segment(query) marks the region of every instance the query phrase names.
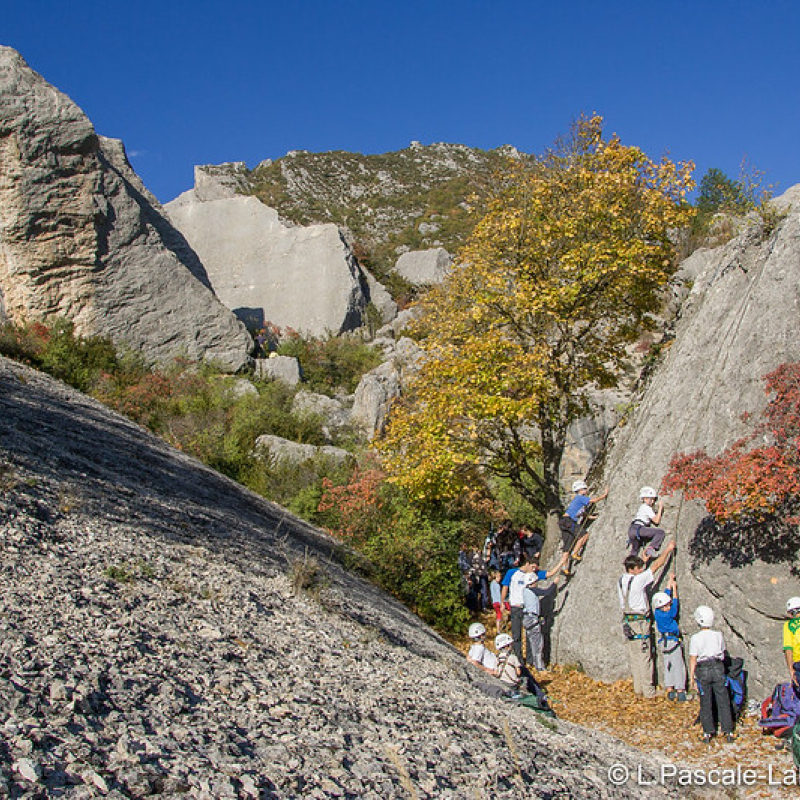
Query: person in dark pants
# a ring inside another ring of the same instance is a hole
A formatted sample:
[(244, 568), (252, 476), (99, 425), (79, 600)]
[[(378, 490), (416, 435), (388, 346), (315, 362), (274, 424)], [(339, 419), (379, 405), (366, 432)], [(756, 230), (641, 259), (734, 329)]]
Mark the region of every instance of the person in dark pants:
[(690, 660), (689, 671), (690, 685), (696, 680), (701, 697), (700, 719), (703, 729), (702, 740), (709, 743), (716, 734), (715, 709), (721, 730), (727, 742), (734, 742), (734, 726), (730, 695), (726, 683), (724, 660), (726, 646), (722, 633), (712, 629), (714, 618), (713, 610), (707, 606), (699, 606), (694, 613), (694, 619), (702, 630), (691, 637), (689, 647)]

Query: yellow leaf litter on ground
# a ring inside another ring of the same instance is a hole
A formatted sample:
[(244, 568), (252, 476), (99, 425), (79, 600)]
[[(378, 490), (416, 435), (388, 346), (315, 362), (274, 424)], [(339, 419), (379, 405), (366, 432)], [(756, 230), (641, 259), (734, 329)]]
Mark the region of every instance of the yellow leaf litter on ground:
[[(607, 683), (595, 680), (574, 667), (555, 665), (548, 671), (533, 674), (547, 694), (558, 718), (608, 733), (640, 750), (660, 756), (680, 768), (700, 769), (708, 776), (711, 770), (753, 770), (753, 778), (738, 786), (737, 796), (751, 798), (800, 797), (800, 788), (782, 786), (794, 768), (791, 750), (786, 746), (776, 749), (781, 743), (773, 736), (764, 735), (758, 725), (756, 716), (744, 716), (738, 725), (735, 743), (726, 743), (719, 737), (709, 745), (700, 741), (702, 729), (696, 720), (699, 712), (699, 699), (683, 702), (670, 701), (663, 695), (650, 699), (635, 697), (630, 679)], [(459, 640), (455, 643), (466, 656), (470, 644), (469, 640)]]

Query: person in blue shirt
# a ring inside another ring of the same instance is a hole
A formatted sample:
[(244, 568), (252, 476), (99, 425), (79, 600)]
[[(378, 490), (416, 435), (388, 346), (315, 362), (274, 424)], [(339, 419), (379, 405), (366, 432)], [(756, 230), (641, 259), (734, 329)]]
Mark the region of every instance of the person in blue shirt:
[[(586, 524), (589, 520), (587, 513), (590, 506), (606, 498), (608, 494), (608, 489), (604, 490), (601, 494), (593, 497), (589, 495), (588, 486), (583, 480), (576, 480), (571, 487), (574, 495), (563, 516), (559, 519), (559, 526), (562, 536), (562, 552), (574, 561), (579, 562), (582, 557), (582, 551), (588, 539), (588, 534), (585, 530)], [(571, 574), (568, 564), (563, 567), (563, 572), (568, 578)]]
[(668, 692), (667, 697), (671, 700), (686, 701), (686, 669), (682, 646), (682, 638), (677, 618), (679, 606), (675, 573), (671, 572), (668, 579), (666, 591), (655, 593), (652, 599), (655, 621), (658, 633), (658, 643), (663, 659), (663, 683)]
[[(501, 592), (502, 602), (508, 602), (510, 627), (514, 650), (520, 662), (524, 664), (523, 651), (524, 592), (528, 576), (532, 574), (538, 579), (548, 580), (559, 573), (566, 561), (566, 556), (562, 555), (561, 559), (551, 571), (539, 570), (537, 562), (523, 560), (522, 565), (518, 568), (509, 570), (501, 583)], [(528, 664), (533, 665), (531, 661), (532, 655), (529, 649)]]

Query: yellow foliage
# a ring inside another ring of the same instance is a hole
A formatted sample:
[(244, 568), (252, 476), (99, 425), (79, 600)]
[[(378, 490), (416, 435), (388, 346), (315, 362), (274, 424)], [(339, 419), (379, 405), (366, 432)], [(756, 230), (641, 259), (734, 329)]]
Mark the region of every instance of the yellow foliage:
[[(540, 482), (550, 508), (558, 504), (558, 472), (568, 424), (587, 410), (586, 389), (613, 386), (625, 364), (625, 346), (636, 339), (659, 304), (659, 292), (675, 269), (675, 253), (667, 232), (686, 224), (692, 211), (683, 198), (692, 186), (692, 165), (650, 161), (640, 149), (602, 138), (602, 117), (579, 119), (569, 140), (534, 161), (514, 161), (498, 180), (498, 189), (446, 281), (425, 296), (417, 329), (427, 356), (402, 403), (393, 407), (386, 435), (379, 444), (390, 476), (413, 492), (448, 497), (479, 480), (483, 469), (506, 475), (517, 485), (524, 475)], [(535, 426), (541, 438), (534, 442), (528, 432)], [(544, 463), (543, 477), (535, 468), (536, 459)]]

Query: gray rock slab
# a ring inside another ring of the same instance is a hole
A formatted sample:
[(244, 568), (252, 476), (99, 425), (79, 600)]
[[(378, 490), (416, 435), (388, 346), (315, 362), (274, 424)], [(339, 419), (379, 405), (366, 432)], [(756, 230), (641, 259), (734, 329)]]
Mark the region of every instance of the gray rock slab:
[(400, 255), (395, 265), (394, 270), (412, 284), (420, 286), (441, 283), (445, 276), (452, 262), (451, 256), (444, 248), (437, 247), (424, 250), (406, 252)]
[(254, 359), (254, 374), (258, 377), (273, 380), (279, 380), (290, 386), (296, 386), (302, 379), (300, 364), (296, 357), (288, 356), (273, 355), (267, 359), (260, 358)]
[[(627, 529), (638, 504), (638, 489), (644, 484), (658, 487), (674, 454), (702, 449), (716, 455), (753, 427), (741, 418), (744, 412), (758, 415), (765, 405), (763, 376), (784, 362), (800, 360), (800, 206), (794, 205), (776, 232), (764, 237), (757, 225), (722, 247), (698, 251), (690, 257), (694, 282), (675, 328), (675, 338), (641, 394), (627, 423), (613, 434), (597, 487), (608, 485), (610, 493), (591, 532), (584, 558), (569, 586), (558, 615), (553, 636), (554, 656), (562, 663), (579, 663), (594, 677), (619, 679), (627, 670), (615, 584), (622, 571)], [(726, 538), (705, 536), (699, 525), (707, 514), (699, 502), (685, 502), (680, 494), (667, 500), (662, 526), (677, 536), (678, 552), (674, 563), (683, 607), (683, 630), (694, 633), (690, 612), (697, 604), (709, 604), (715, 611), (731, 655), (744, 657), (752, 693), (758, 698), (786, 676), (780, 636), (786, 598), (798, 594), (798, 580), (791, 570), (797, 556), (780, 558), (765, 541), (734, 545)], [(586, 604), (592, 608), (592, 636), (586, 636)]]
[(129, 165), (121, 142), (99, 137), (82, 111), (68, 98), (35, 73), (13, 49), (0, 46), (0, 211), (3, 245), (0, 255), (0, 289), (6, 314), (14, 321), (67, 317), (81, 335), (103, 335), (142, 352), (154, 360), (168, 360), (176, 356), (215, 361), (233, 371), (247, 364), (253, 342), (242, 324), (215, 298), (201, 264)]
[[(145, 430), (48, 377), (0, 357), (0, 608), (0, 722), (3, 734), (0, 787), (8, 796), (112, 797), (177, 796), (206, 797), (455, 797), (674, 797), (674, 793), (655, 784), (614, 787), (609, 782), (608, 769), (618, 762), (652, 780), (661, 763), (606, 735), (559, 721), (544, 725), (530, 710), (500, 703), (480, 693), (463, 656), (399, 603), (340, 565), (335, 540), (157, 439)], [(314, 593), (293, 588), (313, 559), (322, 577)]]
[(203, 201), (191, 190), (165, 206), (172, 221), (199, 255), (216, 294), (227, 307), (256, 327), (268, 322), (306, 334), (321, 337), (331, 333), (336, 334), (359, 327), (367, 300), (362, 288), (361, 275), (354, 258), (336, 226), (331, 224), (304, 227), (283, 225), (276, 212), (254, 197), (237, 196)]

